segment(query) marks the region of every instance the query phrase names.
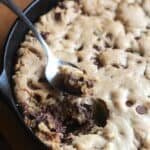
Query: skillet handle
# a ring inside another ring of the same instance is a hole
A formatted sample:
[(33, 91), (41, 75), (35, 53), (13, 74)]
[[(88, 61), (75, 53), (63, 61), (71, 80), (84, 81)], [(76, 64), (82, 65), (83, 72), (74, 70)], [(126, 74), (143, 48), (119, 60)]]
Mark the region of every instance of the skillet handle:
[(6, 73), (6, 72), (7, 71), (3, 70), (0, 76), (0, 94), (3, 94), (1, 95), (5, 97), (7, 101), (11, 99), (12, 98), (10, 90), (10, 88), (8, 80)]

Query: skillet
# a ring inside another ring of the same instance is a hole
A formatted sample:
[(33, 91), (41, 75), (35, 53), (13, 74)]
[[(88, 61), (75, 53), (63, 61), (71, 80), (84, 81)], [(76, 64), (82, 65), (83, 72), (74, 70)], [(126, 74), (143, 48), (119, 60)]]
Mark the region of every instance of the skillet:
[[(0, 94), (2, 94), (3, 98), (2, 98), (4, 101), (15, 114), (19, 121), (18, 123), (20, 123), (23, 129), (31, 136), (32, 136), (33, 140), (39, 144), (40, 144), (40, 148), (39, 146), (38, 150), (43, 149), (47, 149), (46, 145), (43, 144), (35, 135), (32, 131), (32, 130), (28, 128), (25, 124), (22, 116), (20, 110), (19, 112), (19, 107), (17, 104), (17, 102), (13, 93), (13, 83), (12, 81), (13, 69), (16, 61), (17, 51), (19, 47), (21, 42), (24, 40), (25, 36), (25, 35), (28, 31), (29, 30), (25, 23), (18, 19), (17, 19), (10, 32), (6, 41), (4, 48), (3, 63), (3, 67), (2, 71), (0, 75)], [(32, 22), (36, 22), (40, 16), (44, 14), (54, 7), (58, 2), (58, 0), (36, 0), (31, 3), (31, 4), (24, 12)]]

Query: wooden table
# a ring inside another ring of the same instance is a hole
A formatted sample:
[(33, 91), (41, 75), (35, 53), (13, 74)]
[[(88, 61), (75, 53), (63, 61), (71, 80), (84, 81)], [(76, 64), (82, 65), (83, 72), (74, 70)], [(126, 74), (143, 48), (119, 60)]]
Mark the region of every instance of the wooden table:
[[(23, 130), (15, 116), (15, 115), (8, 107), (3, 101), (5, 100), (0, 95), (0, 138), (2, 134), (3, 135), (8, 143), (9, 143), (10, 147), (5, 147), (5, 141), (4, 143), (1, 137), (0, 140), (0, 150), (5, 150), (9, 149), (14, 150), (35, 150), (33, 149), (39, 150), (39, 146), (37, 149), (37, 144), (32, 141), (32, 138), (27, 135), (25, 131), (23, 131)], [(0, 64), (2, 64), (2, 60), (3, 46), (8, 32), (16, 17), (13, 13), (4, 6), (1, 3), (0, 5)], [(15, 1), (22, 9), (26, 7), (32, 0), (15, 0)], [(0, 67), (1, 69), (1, 65)]]

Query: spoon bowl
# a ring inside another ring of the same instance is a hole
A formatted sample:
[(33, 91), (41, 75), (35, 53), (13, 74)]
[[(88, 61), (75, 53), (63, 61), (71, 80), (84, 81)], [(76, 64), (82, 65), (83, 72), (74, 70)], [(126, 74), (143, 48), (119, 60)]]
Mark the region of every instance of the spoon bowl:
[(66, 86), (65, 88), (64, 81), (64, 76), (61, 75), (60, 71), (60, 67), (65, 66), (70, 66), (72, 67), (80, 70), (77, 66), (71, 63), (57, 59), (52, 60), (54, 61), (48, 61), (48, 63), (45, 69), (45, 76), (47, 80), (53, 88), (54, 88), (60, 91), (68, 93), (72, 95), (77, 95), (74, 91), (69, 89)]

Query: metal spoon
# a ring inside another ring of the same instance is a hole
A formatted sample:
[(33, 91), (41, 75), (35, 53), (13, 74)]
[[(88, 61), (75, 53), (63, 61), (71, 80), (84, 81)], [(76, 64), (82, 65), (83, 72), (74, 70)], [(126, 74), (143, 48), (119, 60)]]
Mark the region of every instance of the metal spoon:
[(50, 85), (54, 87), (54, 88), (59, 90), (60, 91), (66, 92), (73, 95), (76, 93), (72, 92), (70, 91), (72, 90), (67, 90), (67, 88), (63, 87), (61, 81), (62, 81), (62, 77), (60, 81), (58, 77), (59, 76), (57, 76), (59, 72), (59, 67), (63, 65), (68, 65), (77, 68), (79, 68), (73, 64), (59, 59), (54, 56), (51, 50), (46, 42), (41, 35), (36, 29), (29, 19), (27, 17), (16, 5), (13, 1), (14, 0), (0, 0), (0, 2), (1, 2), (5, 5), (10, 9), (26, 23), (30, 29), (34, 34), (35, 36), (39, 41), (41, 45), (45, 51), (47, 55), (48, 59), (48, 61), (45, 70), (45, 76)]

